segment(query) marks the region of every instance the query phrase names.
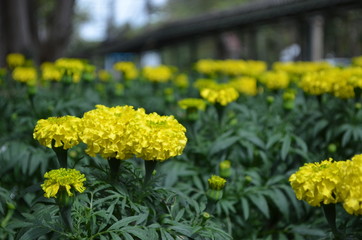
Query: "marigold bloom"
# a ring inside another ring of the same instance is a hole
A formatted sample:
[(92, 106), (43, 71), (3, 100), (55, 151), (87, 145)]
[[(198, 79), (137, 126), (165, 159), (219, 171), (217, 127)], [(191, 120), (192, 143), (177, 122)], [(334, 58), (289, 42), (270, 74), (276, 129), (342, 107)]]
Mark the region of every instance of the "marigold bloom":
[(342, 180), (340, 188), (340, 194), (343, 201), (343, 207), (349, 214), (358, 215), (362, 215), (362, 154), (358, 154), (360, 155), (356, 155), (350, 160), (345, 161), (343, 165), (340, 168), (340, 173)]
[(143, 76), (148, 80), (152, 82), (168, 82), (171, 78), (173, 74), (173, 70), (171, 67), (164, 65), (159, 65), (161, 66), (153, 67), (144, 67), (143, 70)]
[(178, 87), (182, 89), (184, 89), (189, 87), (189, 80), (187, 75), (185, 74), (178, 74), (173, 80), (174, 84)]
[(249, 77), (239, 77), (241, 78), (232, 79), (234, 80), (230, 81), (230, 85), (235, 88), (238, 92), (249, 96), (254, 96), (256, 95), (258, 91), (257, 86), (257, 82), (255, 78)]
[(210, 189), (215, 190), (221, 190), (225, 187), (226, 181), (224, 178), (214, 175), (212, 175), (211, 178), (208, 179), (208, 185)]
[(290, 176), (289, 180), (298, 200), (304, 200), (312, 206), (320, 206), (321, 203), (326, 204), (336, 203), (341, 201), (338, 188), (341, 183), (341, 177), (339, 174), (339, 165), (344, 163), (342, 162), (333, 162), (333, 159), (330, 158), (329, 160), (325, 160), (320, 163), (308, 163), (301, 167), (300, 167), (298, 171)]
[(136, 67), (134, 63), (132, 62), (124, 61), (126, 62), (118, 62), (113, 65), (113, 68), (117, 71), (122, 73), (125, 80), (131, 80), (135, 79), (138, 75), (138, 72)]
[(204, 111), (206, 107), (206, 103), (203, 99), (195, 98), (184, 98), (186, 99), (179, 100), (178, 103), (179, 107), (186, 110), (187, 109), (195, 109)]
[(16, 81), (25, 83), (30, 86), (32, 86), (36, 85), (37, 77), (37, 72), (35, 68), (31, 67), (18, 67), (16, 68), (15, 68), (12, 74), (13, 79)]
[(201, 90), (200, 95), (205, 99), (211, 103), (218, 103), (222, 105), (223, 106), (225, 106), (234, 101), (239, 97), (239, 93), (234, 88), (229, 85), (225, 84), (220, 84), (212, 88), (206, 88)]
[(57, 81), (57, 82), (61, 80), (62, 74), (60, 70), (52, 63), (46, 62), (41, 65), (42, 75), (42, 79), (46, 81)]
[(289, 85), (290, 81), (289, 77), (287, 73), (282, 71), (271, 71), (264, 73), (260, 78), (260, 82), (262, 82), (267, 88), (272, 90), (283, 89), (287, 88)]
[(61, 117), (51, 117), (47, 119), (39, 119), (35, 127), (33, 135), (34, 139), (38, 140), (40, 144), (49, 148), (53, 148), (52, 144), (54, 140), (54, 147), (59, 147), (63, 146), (64, 149), (68, 149), (74, 146), (79, 144), (79, 140), (78, 133), (81, 132), (82, 127), (81, 123), (81, 119), (73, 116), (65, 116)]
[(167, 159), (181, 154), (187, 142), (187, 139), (185, 134), (186, 128), (182, 125), (172, 116), (161, 116), (156, 113), (151, 113), (144, 116), (138, 120), (139, 122), (133, 126), (133, 132), (134, 130), (132, 141), (133, 149), (135, 156), (147, 160), (152, 160), (163, 161)]
[(59, 168), (61, 169), (56, 169), (45, 173), (44, 178), (47, 178), (41, 186), (44, 192), (44, 196), (48, 198), (52, 197), (56, 198), (59, 191), (66, 191), (69, 196), (73, 196), (73, 190), (77, 191), (81, 193), (85, 191), (85, 188), (82, 182), (86, 181), (85, 175), (80, 173), (77, 169), (71, 169)]
[(107, 82), (111, 80), (112, 76), (107, 70), (102, 69), (98, 71), (98, 75), (99, 79), (103, 82)]
[(15, 67), (22, 66), (25, 62), (25, 56), (19, 53), (11, 53), (6, 56), (6, 61), (8, 65), (8, 66), (13, 68)]
[(86, 153), (91, 156), (98, 154), (105, 158), (116, 158), (122, 160), (129, 158), (133, 155), (131, 137), (133, 133), (132, 124), (136, 124), (137, 115), (145, 115), (144, 109), (134, 110), (132, 106), (119, 106), (110, 108), (102, 105), (97, 105), (96, 109), (86, 112), (82, 118), (83, 126), (83, 131), (80, 135), (81, 140), (87, 145)]

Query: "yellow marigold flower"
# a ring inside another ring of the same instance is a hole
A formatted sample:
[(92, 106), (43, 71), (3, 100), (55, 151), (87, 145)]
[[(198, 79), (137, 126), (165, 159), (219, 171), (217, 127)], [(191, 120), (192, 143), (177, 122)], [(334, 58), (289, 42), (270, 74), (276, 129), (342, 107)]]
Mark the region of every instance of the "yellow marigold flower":
[(33, 135), (34, 139), (38, 140), (40, 144), (52, 149), (52, 143), (54, 140), (54, 147), (59, 147), (63, 146), (64, 149), (68, 149), (74, 146), (79, 144), (79, 140), (78, 133), (81, 131), (82, 127), (81, 123), (81, 119), (73, 116), (65, 116), (61, 117), (51, 117), (47, 119), (39, 119), (35, 127)]
[(329, 93), (332, 91), (333, 81), (333, 80), (330, 75), (324, 71), (322, 72), (311, 72), (304, 75), (301, 80), (299, 84), (299, 87), (305, 92), (312, 95), (320, 95), (325, 93)]
[(22, 66), (25, 62), (25, 56), (19, 53), (11, 53), (6, 56), (6, 61), (8, 65), (8, 66), (13, 68), (15, 67)]
[(340, 174), (342, 177), (342, 181), (340, 187), (340, 194), (343, 201), (343, 206), (346, 211), (350, 214), (357, 215), (362, 215), (362, 154), (358, 154), (360, 155), (356, 155), (350, 160), (345, 161), (343, 165), (340, 166)]
[(218, 64), (219, 66), (218, 61), (209, 59), (201, 59), (195, 63), (195, 70), (199, 72), (200, 73), (210, 75), (215, 73), (219, 69)]
[(186, 128), (182, 125), (172, 116), (161, 116), (156, 113), (151, 113), (138, 119), (132, 127), (133, 133), (131, 139), (133, 151), (136, 156), (145, 160), (152, 160), (163, 161), (167, 159), (181, 154), (187, 142), (187, 139), (185, 134)]
[(257, 82), (255, 78), (249, 77), (239, 77), (241, 78), (232, 79), (234, 80), (230, 81), (230, 85), (235, 88), (238, 92), (249, 96), (255, 96), (258, 92), (257, 86)]
[(71, 169), (59, 168), (61, 169), (56, 169), (45, 173), (44, 178), (47, 178), (41, 186), (44, 192), (44, 196), (48, 198), (52, 197), (56, 198), (58, 193), (65, 190), (69, 196), (73, 196), (74, 190), (81, 193), (85, 191), (85, 188), (82, 182), (86, 181), (85, 175), (80, 173), (77, 169)]
[(107, 70), (102, 69), (98, 71), (98, 75), (99, 79), (103, 82), (107, 82), (111, 80), (112, 76)]
[(97, 105), (96, 109), (86, 112), (82, 118), (83, 126), (83, 131), (80, 135), (81, 140), (87, 145), (86, 153), (91, 156), (98, 154), (105, 158), (116, 158), (122, 160), (130, 158), (133, 154), (131, 136), (133, 132), (132, 124), (137, 124), (137, 115), (145, 115), (144, 109), (134, 110), (132, 106), (119, 106), (110, 108), (102, 105)]
[(46, 81), (57, 81), (57, 82), (61, 80), (62, 74), (58, 68), (52, 63), (44, 63), (41, 65), (42, 75), (42, 79)]
[(143, 70), (143, 76), (148, 80), (152, 82), (168, 82), (171, 78), (173, 74), (173, 71), (171, 67), (163, 65), (159, 65), (161, 66), (153, 67), (144, 67)]
[(338, 188), (341, 183), (341, 178), (339, 172), (339, 164), (344, 164), (341, 162), (333, 162), (333, 159), (330, 158), (329, 160), (325, 160), (320, 163), (308, 163), (301, 167), (300, 167), (298, 171), (290, 176), (289, 180), (294, 191), (296, 195), (297, 199), (305, 201), (312, 206), (320, 206), (321, 203), (326, 204), (336, 203), (341, 201)]
[(260, 78), (260, 82), (261, 82), (269, 89), (273, 90), (280, 89), (284, 89), (288, 87), (290, 82), (290, 81), (289, 77), (287, 73), (282, 71), (268, 71), (270, 72), (265, 72)]
[(211, 178), (208, 179), (208, 185), (210, 189), (215, 190), (221, 190), (225, 187), (226, 181), (224, 178), (214, 175), (212, 175)]
[(187, 75), (185, 74), (178, 74), (174, 79), (173, 81), (176, 86), (180, 88), (184, 89), (189, 87), (189, 80)]
[(12, 74), (13, 79), (16, 81), (25, 83), (30, 86), (32, 86), (36, 85), (37, 77), (37, 72), (35, 68), (31, 67), (18, 67), (16, 68), (15, 68)]
[(200, 95), (205, 99), (211, 103), (218, 103), (222, 105), (223, 106), (225, 106), (234, 101), (239, 97), (239, 93), (234, 88), (229, 85), (225, 84), (220, 84), (212, 88), (206, 88), (201, 90)]
[(187, 109), (195, 109), (204, 111), (206, 107), (206, 103), (203, 99), (193, 98), (188, 98), (180, 100), (178, 102), (179, 107), (186, 110)]
[(118, 62), (113, 65), (113, 68), (117, 71), (123, 73), (123, 78), (124, 76), (125, 80), (131, 80), (135, 79), (138, 75), (138, 72), (136, 67), (134, 63), (132, 62), (124, 61), (126, 62)]

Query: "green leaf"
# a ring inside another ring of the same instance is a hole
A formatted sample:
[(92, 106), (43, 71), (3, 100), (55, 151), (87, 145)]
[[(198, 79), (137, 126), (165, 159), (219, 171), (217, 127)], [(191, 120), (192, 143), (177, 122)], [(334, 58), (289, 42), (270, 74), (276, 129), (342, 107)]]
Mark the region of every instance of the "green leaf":
[(238, 136), (231, 136), (233, 137), (225, 138), (218, 138), (211, 147), (210, 151), (210, 155), (213, 155), (220, 152), (220, 151), (224, 150), (228, 148), (240, 139), (240, 137)]
[(291, 139), (290, 135), (286, 135), (285, 137), (284, 135), (281, 151), (281, 156), (282, 160), (285, 160), (290, 150), (291, 144)]
[(135, 236), (140, 239), (148, 239), (148, 238), (147, 234), (145, 230), (137, 226), (133, 227), (135, 226), (130, 226), (122, 228), (122, 231), (125, 232), (129, 233)]
[(160, 231), (161, 236), (161, 240), (174, 240), (174, 239), (165, 229), (161, 228)]
[(268, 149), (272, 146), (282, 138), (282, 136), (279, 132), (278, 134), (272, 135), (268, 140), (266, 144), (266, 149)]
[(321, 131), (326, 127), (327, 127), (328, 123), (328, 121), (324, 119), (323, 120), (317, 121), (318, 122), (314, 125), (313, 132), (313, 136), (317, 136), (320, 132)]
[(121, 232), (122, 236), (126, 239), (124, 240), (134, 240), (134, 239), (129, 233), (125, 232)]
[[(113, 232), (110, 232), (110, 233), (112, 240), (122, 240), (122, 238), (119, 238), (121, 237), (117, 234)], [(133, 238), (130, 238), (131, 239), (129, 240), (133, 240)], [(126, 239), (130, 239), (128, 238), (126, 238)]]
[(110, 226), (108, 230), (117, 230), (133, 222), (136, 222), (138, 220), (139, 216), (139, 215), (135, 216), (130, 216), (122, 219), (116, 222)]
[(253, 194), (249, 196), (248, 196), (251, 201), (261, 212), (265, 217), (269, 219), (270, 218), (269, 207), (266, 200), (264, 196), (258, 193), (257, 194)]
[(243, 211), (244, 220), (248, 220), (249, 216), (249, 212), (250, 212), (249, 208), (249, 204), (247, 199), (245, 198), (241, 198), (242, 209)]
[(343, 135), (341, 144), (342, 146), (343, 147), (347, 145), (351, 138), (352, 134), (352, 130), (350, 129), (348, 129)]
[(185, 208), (182, 208), (177, 214), (175, 218), (175, 222), (176, 220), (177, 222), (181, 219), (185, 212)]
[(28, 230), (21, 236), (19, 240), (30, 240), (37, 239), (37, 238), (46, 234), (50, 232), (51, 230), (51, 229), (36, 227), (37, 228), (32, 228)]
[(309, 226), (305, 225), (300, 225), (296, 226), (293, 226), (292, 228), (292, 232), (297, 233), (302, 235), (311, 236), (325, 237), (326, 235), (326, 234), (323, 230), (310, 228)]
[(271, 200), (282, 214), (284, 215), (286, 219), (289, 219), (289, 203), (286, 197), (283, 192), (279, 189), (278, 188), (274, 188), (265, 193), (270, 197)]
[(293, 138), (298, 146), (300, 147), (303, 152), (308, 152), (308, 148), (307, 145), (303, 139), (295, 135), (293, 135)]

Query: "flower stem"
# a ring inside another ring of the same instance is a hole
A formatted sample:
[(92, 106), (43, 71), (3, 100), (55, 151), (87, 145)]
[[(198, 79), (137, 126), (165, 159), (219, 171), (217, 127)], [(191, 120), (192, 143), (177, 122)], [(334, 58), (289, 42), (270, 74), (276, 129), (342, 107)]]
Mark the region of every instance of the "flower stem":
[(157, 161), (144, 161), (145, 165), (145, 175), (144, 182), (145, 184), (148, 183), (151, 178), (152, 174), (156, 167), (157, 163)]
[(121, 160), (114, 158), (110, 158), (109, 157), (108, 162), (110, 169), (110, 175), (112, 180), (116, 180), (118, 178), (119, 172), (121, 161)]
[(66, 228), (68, 230), (71, 232), (73, 232), (73, 227), (71, 215), (71, 206), (59, 206), (60, 214)]
[(59, 164), (61, 168), (65, 168), (69, 167), (67, 165), (67, 150), (62, 147), (54, 147), (54, 144), (52, 147), (53, 150), (56, 154)]
[(342, 238), (341, 234), (338, 230), (336, 224), (336, 213), (335, 204), (326, 204), (328, 205), (323, 204), (322, 207), (324, 214), (331, 229), (335, 240), (341, 240)]

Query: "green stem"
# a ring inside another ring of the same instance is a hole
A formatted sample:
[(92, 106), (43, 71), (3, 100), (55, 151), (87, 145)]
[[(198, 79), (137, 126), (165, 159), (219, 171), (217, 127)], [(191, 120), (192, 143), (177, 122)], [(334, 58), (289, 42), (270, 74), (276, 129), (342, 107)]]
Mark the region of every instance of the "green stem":
[(65, 168), (69, 167), (67, 165), (67, 149), (63, 149), (63, 147), (54, 147), (54, 142), (52, 145), (52, 148), (56, 154), (59, 164), (61, 168)]
[(71, 206), (60, 206), (59, 208), (61, 217), (67, 230), (70, 230), (68, 231), (73, 232), (73, 227), (71, 215)]
[(335, 240), (341, 240), (342, 238), (341, 234), (338, 230), (336, 224), (336, 213), (335, 204), (326, 204), (328, 205), (322, 204), (322, 208), (325, 216), (330, 227), (335, 238)]
[(119, 173), (120, 166), (121, 162), (121, 160), (114, 158), (110, 158), (109, 160), (108, 158), (108, 162), (110, 169), (110, 175), (112, 180), (117, 180)]
[(144, 182), (145, 184), (148, 183), (151, 178), (152, 174), (156, 167), (157, 163), (157, 161), (150, 161), (146, 160), (144, 161), (145, 165), (145, 175)]

